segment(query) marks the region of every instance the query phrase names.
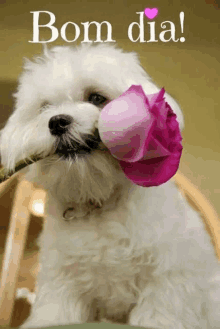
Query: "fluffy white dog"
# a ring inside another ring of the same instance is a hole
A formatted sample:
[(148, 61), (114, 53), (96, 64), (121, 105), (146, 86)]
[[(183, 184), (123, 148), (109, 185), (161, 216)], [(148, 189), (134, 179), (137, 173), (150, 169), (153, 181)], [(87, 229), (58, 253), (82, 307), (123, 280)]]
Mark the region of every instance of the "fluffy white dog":
[[(181, 195), (174, 183), (170, 181), (160, 186), (147, 188), (134, 185), (126, 178), (117, 161), (100, 141), (97, 131), (97, 124), (101, 109), (110, 100), (117, 98), (132, 85), (141, 85), (147, 95), (158, 92), (159, 88), (154, 84), (140, 65), (136, 54), (123, 52), (115, 47), (107, 45), (96, 46), (58, 47), (45, 51), (44, 55), (33, 62), (26, 62), (24, 72), (20, 79), (19, 89), (16, 95), (16, 108), (1, 134), (1, 154), (3, 166), (13, 170), (17, 162), (33, 155), (40, 155), (43, 159), (29, 166), (27, 175), (28, 179), (38, 181), (48, 192), (45, 227), (39, 241), (41, 269), (38, 280), (37, 297), (30, 316), (23, 327), (36, 327), (80, 323), (97, 321), (103, 318), (117, 322), (124, 321), (131, 325), (157, 329), (209, 329), (220, 328), (220, 270), (210, 238), (198, 213), (191, 209)], [(181, 127), (183, 127), (183, 119), (179, 105), (166, 93), (166, 99), (176, 114)]]

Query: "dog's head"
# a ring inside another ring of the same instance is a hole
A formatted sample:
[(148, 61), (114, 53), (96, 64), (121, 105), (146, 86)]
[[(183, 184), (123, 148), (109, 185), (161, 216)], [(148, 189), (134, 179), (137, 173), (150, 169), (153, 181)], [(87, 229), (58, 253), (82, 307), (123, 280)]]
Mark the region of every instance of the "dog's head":
[[(3, 166), (12, 171), (17, 162), (34, 155), (38, 155), (43, 158), (49, 157), (51, 166), (73, 166), (81, 160), (78, 175), (82, 178), (82, 171), (86, 172), (85, 163), (90, 161), (97, 162), (96, 169), (109, 178), (111, 169), (105, 169), (113, 165), (114, 171), (117, 166), (116, 160), (112, 159), (109, 153), (103, 146), (100, 140), (97, 125), (100, 112), (107, 102), (117, 98), (133, 84), (142, 85), (146, 94), (158, 92), (159, 88), (152, 82), (147, 74), (140, 65), (135, 53), (126, 53), (113, 46), (99, 44), (94, 46), (84, 45), (78, 48), (66, 47), (57, 47), (45, 51), (42, 57), (38, 58), (33, 62), (26, 61), (23, 73), (20, 78), (18, 91), (15, 95), (16, 99), (16, 108), (1, 133), (1, 157)], [(183, 127), (183, 119), (179, 105), (166, 93), (166, 99), (176, 113), (181, 127)]]

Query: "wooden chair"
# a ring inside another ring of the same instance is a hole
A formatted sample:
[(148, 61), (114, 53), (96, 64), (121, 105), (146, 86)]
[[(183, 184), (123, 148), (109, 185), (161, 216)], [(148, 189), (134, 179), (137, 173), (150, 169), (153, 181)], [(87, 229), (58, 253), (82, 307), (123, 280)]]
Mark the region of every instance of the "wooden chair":
[(16, 286), (21, 262), (23, 258), (25, 243), (26, 243), (28, 228), (30, 223), (31, 213), (30, 207), (33, 203), (37, 189), (29, 182), (23, 179), (22, 175), (16, 174), (0, 185), (0, 197), (12, 182), (12, 181), (17, 180), (17, 184), (13, 202), (13, 206), (11, 212), (10, 219), (2, 265), (0, 283), (0, 326), (6, 326), (10, 324), (16, 293)]
[[(0, 198), (10, 181), (18, 178), (18, 182), (14, 199), (13, 204), (4, 255), (0, 283), (0, 326), (6, 326), (10, 325), (12, 319), (12, 315), (16, 292), (16, 284), (20, 267), (21, 261), (23, 257), (25, 243), (26, 243), (28, 227), (30, 222), (30, 205), (33, 201), (35, 189), (33, 185), (25, 180), (19, 175), (15, 175), (11, 178), (0, 185)], [(179, 171), (173, 178), (180, 190), (194, 208), (200, 212), (210, 236), (211, 235), (217, 256), (220, 260), (220, 222), (218, 216), (213, 207), (198, 189), (182, 174)]]

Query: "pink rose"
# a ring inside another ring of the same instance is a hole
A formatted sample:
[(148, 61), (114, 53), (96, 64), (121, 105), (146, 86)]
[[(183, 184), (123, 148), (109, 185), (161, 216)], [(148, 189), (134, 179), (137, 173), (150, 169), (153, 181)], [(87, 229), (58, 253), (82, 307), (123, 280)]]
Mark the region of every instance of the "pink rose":
[(100, 115), (99, 124), (99, 131), (101, 139), (114, 157), (117, 158), (126, 176), (136, 184), (146, 187), (153, 186), (157, 186), (166, 182), (175, 174), (178, 168), (182, 151), (182, 147), (181, 143), (182, 139), (178, 122), (174, 113), (169, 105), (164, 98), (165, 89), (161, 89), (158, 93), (146, 96), (141, 86), (132, 85), (125, 93), (105, 106)]

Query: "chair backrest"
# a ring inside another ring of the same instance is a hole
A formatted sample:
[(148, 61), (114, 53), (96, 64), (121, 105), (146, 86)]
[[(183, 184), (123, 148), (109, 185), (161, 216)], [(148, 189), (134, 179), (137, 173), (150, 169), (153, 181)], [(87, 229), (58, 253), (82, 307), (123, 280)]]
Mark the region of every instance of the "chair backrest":
[[(18, 274), (26, 240), (30, 217), (29, 205), (34, 189), (33, 185), (27, 181), (20, 178), (20, 176), (15, 176), (18, 181), (17, 185), (13, 203), (13, 207), (11, 212), (10, 221), (5, 248), (2, 266), (0, 284), (0, 326), (4, 326), (10, 324), (14, 303), (15, 297), (15, 291)], [(4, 186), (2, 188), (4, 189), (9, 182), (6, 181)], [(15, 179), (15, 177), (11, 178)]]
[(201, 192), (198, 188), (193, 185), (190, 180), (185, 177), (179, 170), (173, 178), (178, 187), (183, 194), (191, 205), (199, 212), (204, 221), (205, 226), (207, 230), (211, 237), (218, 259), (220, 259), (220, 221), (217, 213), (212, 205), (208, 200)]

